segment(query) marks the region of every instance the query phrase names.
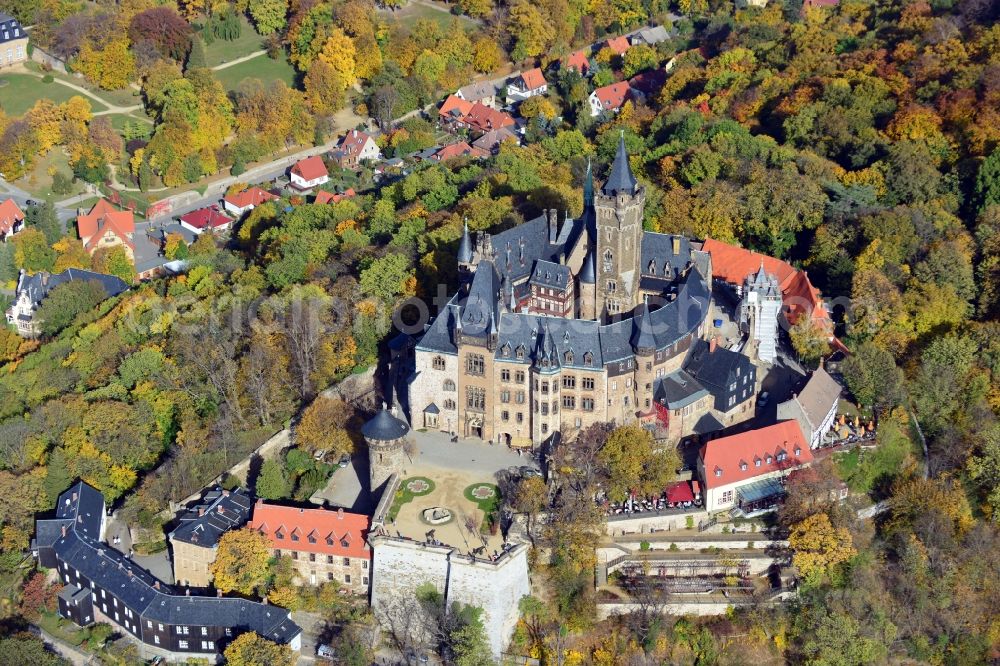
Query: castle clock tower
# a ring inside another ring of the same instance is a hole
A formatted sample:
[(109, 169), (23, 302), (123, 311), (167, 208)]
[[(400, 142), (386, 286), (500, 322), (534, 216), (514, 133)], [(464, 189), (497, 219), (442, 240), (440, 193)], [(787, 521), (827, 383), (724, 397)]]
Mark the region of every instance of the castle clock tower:
[(594, 193), (594, 209), (596, 221), (596, 290), (597, 314), (606, 321), (631, 311), (640, 302), (638, 285), (640, 270), (642, 227), (645, 198), (645, 188), (638, 183), (632, 172), (622, 134), (608, 179), (599, 192)]

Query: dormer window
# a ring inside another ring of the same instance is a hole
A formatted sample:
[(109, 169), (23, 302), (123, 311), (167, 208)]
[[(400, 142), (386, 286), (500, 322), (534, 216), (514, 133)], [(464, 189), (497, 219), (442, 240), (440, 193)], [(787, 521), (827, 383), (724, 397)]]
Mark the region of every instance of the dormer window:
[(794, 453), (797, 457), (801, 455), (801, 449), (800, 447), (797, 447), (794, 449)]
[(741, 461), (740, 463), (740, 467), (741, 471), (745, 471), (748, 469), (748, 465), (745, 461)]
[(340, 540), (341, 546), (345, 548), (350, 546), (350, 541), (345, 537)]
[(574, 359), (574, 355), (571, 351), (567, 351), (564, 356), (565, 360), (567, 364), (573, 363)]
[(515, 354), (517, 359), (523, 360), (525, 355), (525, 351), (523, 345), (519, 345), (516, 349)]
[(297, 529), (291, 533), (291, 540), (294, 542), (298, 542), (300, 539), (299, 533)]
[(787, 458), (787, 454), (783, 451), (781, 451), (777, 453), (777, 458), (778, 462), (783, 461)]
[(767, 464), (771, 464), (773, 459), (772, 460), (772, 456), (768, 455), (766, 458), (766, 462)]
[(317, 541), (315, 534), (315, 531), (312, 531), (307, 537), (308, 542), (311, 544), (315, 544)]
[(647, 272), (653, 275), (657, 274), (656, 273), (656, 267), (655, 260), (650, 260), (648, 267)]
[(722, 475), (722, 469), (717, 467), (716, 467), (714, 471), (716, 477), (721, 477)]
[(510, 347), (509, 342), (502, 347), (502, 354), (505, 358), (509, 358), (510, 356)]
[(754, 459), (755, 465), (755, 467), (760, 467), (762, 462), (760, 458), (756, 458)]
[(326, 544), (329, 546), (333, 546), (335, 541), (335, 538), (332, 532), (326, 538)]
[(275, 535), (277, 539), (282, 540), (284, 539), (284, 534), (283, 530), (280, 528), (276, 530)]
[(591, 352), (586, 352), (584, 355), (584, 364), (587, 366), (592, 366), (593, 364), (593, 356)]

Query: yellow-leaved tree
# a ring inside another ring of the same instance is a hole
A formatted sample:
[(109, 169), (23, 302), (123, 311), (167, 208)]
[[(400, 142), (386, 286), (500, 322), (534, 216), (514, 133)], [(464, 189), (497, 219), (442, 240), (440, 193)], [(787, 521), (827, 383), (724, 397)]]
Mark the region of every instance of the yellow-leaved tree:
[(304, 410), (295, 431), (295, 443), (312, 454), (322, 452), (327, 459), (335, 460), (352, 451), (353, 444), (345, 427), (348, 421), (353, 415), (353, 409), (343, 400), (325, 397), (321, 395)]
[(789, 536), (789, 545), (794, 550), (793, 563), (806, 580), (816, 580), (841, 563), (845, 562), (856, 554), (851, 535), (846, 528), (835, 528), (826, 513), (817, 513), (794, 525)]
[(269, 562), (271, 558), (270, 544), (266, 536), (255, 530), (248, 528), (226, 532), (220, 539), (216, 558), (211, 567), (215, 587), (224, 592), (235, 592), (246, 595), (252, 594), (266, 585), (269, 575)]
[(227, 646), (224, 652), (225, 662), (228, 666), (294, 666), (298, 658), (289, 646), (275, 643), (260, 636), (255, 632), (248, 632), (240, 635)]

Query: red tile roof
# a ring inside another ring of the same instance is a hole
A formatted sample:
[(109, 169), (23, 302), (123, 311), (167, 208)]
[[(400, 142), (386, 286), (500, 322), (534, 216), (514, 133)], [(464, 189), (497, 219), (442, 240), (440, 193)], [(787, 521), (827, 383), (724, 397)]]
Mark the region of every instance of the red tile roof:
[(258, 187), (254, 186), (247, 189), (241, 192), (225, 197), (224, 201), (235, 207), (241, 208), (245, 208), (249, 206), (258, 206), (267, 201), (276, 200), (278, 197)]
[(134, 216), (132, 211), (126, 210), (119, 211), (110, 202), (102, 198), (94, 206), (88, 214), (77, 216), (78, 233), (81, 238), (85, 240), (85, 247), (88, 251), (94, 248), (102, 237), (109, 233), (113, 233), (117, 236), (129, 247), (134, 247), (129, 237), (135, 232)]
[(342, 200), (353, 197), (357, 194), (353, 188), (349, 188), (345, 191), (338, 194), (323, 190), (319, 191), (315, 196), (314, 203), (319, 204), (338, 203)]
[(523, 89), (528, 90), (534, 90), (543, 86), (547, 83), (540, 68), (535, 68), (530, 70), (523, 72), (520, 77)]
[(774, 275), (778, 281), (786, 311), (786, 318), (794, 325), (803, 314), (809, 314), (815, 322), (825, 325), (831, 318), (822, 303), (819, 291), (812, 286), (805, 271), (797, 270), (785, 261), (712, 239), (708, 237), (704, 243), (703, 250), (711, 255), (712, 259), (713, 276), (731, 284), (742, 285), (746, 277), (758, 271), (762, 265), (767, 273)]
[(588, 56), (585, 50), (580, 50), (572, 53), (561, 62), (561, 68), (564, 69), (570, 68), (575, 69), (582, 74), (586, 74), (591, 68)]
[(607, 47), (610, 48), (619, 55), (623, 54), (631, 47), (627, 37), (622, 36), (620, 37), (612, 38), (607, 40)]
[(360, 153), (369, 139), (371, 139), (370, 135), (364, 132), (355, 129), (347, 133), (340, 142), (339, 149), (347, 155), (352, 155), (356, 153)]
[(630, 93), (630, 88), (628, 82), (618, 82), (596, 89), (594, 93), (600, 101), (603, 109), (608, 110), (612, 109), (616, 110), (620, 108), (628, 98)]
[(454, 119), (460, 119), (466, 116), (471, 110), (474, 103), (462, 99), (454, 95), (449, 95), (439, 109), (439, 115)]
[(315, 180), (324, 176), (328, 176), (328, 172), (322, 158), (318, 156), (311, 156), (296, 163), (292, 168), (292, 172), (307, 181)]
[(0, 234), (6, 234), (17, 224), (24, 220), (24, 214), (15, 202), (11, 198), (0, 203)]
[(364, 515), (345, 512), (341, 510), (315, 509), (303, 509), (296, 507), (266, 504), (259, 499), (254, 508), (252, 519), (248, 526), (268, 536), (274, 548), (342, 557), (370, 559), (371, 552), (365, 538), (370, 528), (370, 518)]
[(217, 205), (213, 205), (192, 211), (180, 217), (181, 221), (196, 229), (215, 228), (221, 227), (229, 224), (232, 220), (221, 212)]
[[(750, 479), (762, 475), (811, 463), (814, 459), (797, 420), (781, 421), (773, 425), (709, 441), (702, 448), (700, 452), (707, 488), (714, 488)], [(783, 452), (784, 460), (778, 459)], [(721, 471), (721, 475), (716, 474), (717, 469)]]
[(438, 150), (431, 158), (437, 161), (444, 161), (465, 155), (470, 155), (476, 157), (480, 157), (488, 155), (488, 151), (473, 147), (463, 140), (455, 143), (447, 145)]
[(462, 120), (465, 124), (474, 129), (484, 132), (492, 130), (515, 125), (514, 119), (508, 114), (495, 110), (480, 103), (476, 102)]

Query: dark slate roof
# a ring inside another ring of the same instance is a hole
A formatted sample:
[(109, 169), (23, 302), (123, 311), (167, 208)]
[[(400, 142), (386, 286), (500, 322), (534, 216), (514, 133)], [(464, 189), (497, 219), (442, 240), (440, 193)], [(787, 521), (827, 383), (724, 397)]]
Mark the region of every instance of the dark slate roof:
[(362, 426), (361, 430), (362, 434), (366, 439), (378, 441), (389, 441), (398, 439), (406, 435), (409, 431), (409, 427), (406, 423), (392, 415), (387, 409), (381, 409), (374, 417)]
[(738, 368), (740, 377), (754, 373), (754, 366), (747, 356), (730, 350), (718, 344), (714, 351), (710, 351), (710, 344), (703, 340), (698, 340), (691, 350), (684, 367), (691, 375), (695, 377), (712, 392), (713, 396), (727, 395), (728, 387), (737, 377)]
[[(676, 279), (686, 268), (691, 262), (691, 248), (689, 239), (682, 236), (675, 236), (646, 231), (642, 234), (641, 245), (640, 272), (643, 276), (652, 275), (669, 279)], [(678, 255), (673, 254), (673, 238), (679, 239)], [(652, 261), (655, 272), (649, 270)]]
[(425, 351), (429, 350), (449, 354), (457, 354), (457, 347), (455, 343), (455, 331), (459, 318), (459, 309), (457, 305), (458, 296), (457, 294), (435, 319), (428, 328), (419, 342), (416, 346), (417, 350)]
[(457, 253), (457, 261), (460, 263), (467, 263), (472, 261), (473, 256), (472, 243), (468, 228), (467, 221), (464, 225), (463, 232), (459, 245)]
[(595, 259), (593, 250), (589, 250), (584, 260), (579, 277), (581, 283), (588, 284), (594, 284), (596, 280)]
[(541, 260), (536, 262), (534, 270), (529, 281), (532, 284), (542, 287), (564, 290), (566, 289), (572, 278), (571, 272), (568, 266), (547, 261)]
[(72, 584), (68, 584), (63, 586), (57, 596), (70, 604), (74, 604), (85, 598), (91, 594), (91, 590), (88, 588), (81, 588)]
[(62, 529), (64, 526), (69, 530), (72, 525), (73, 521), (69, 519), (40, 519), (36, 521), (36, 530), (35, 545), (40, 548), (50, 547), (61, 537)]
[(284, 609), (239, 598), (223, 598), (179, 595), (173, 587), (163, 583), (121, 553), (99, 541), (100, 520), (105, 508), (103, 498), (97, 490), (81, 481), (62, 494), (57, 501), (57, 518), (71, 521), (66, 534), (55, 541), (54, 548), (57, 558), (77, 571), (95, 586), (112, 592), (140, 617), (172, 624), (199, 624), (229, 627), (242, 631), (253, 631), (274, 641), (288, 643), (302, 632)]
[(679, 370), (656, 380), (654, 387), (654, 398), (659, 402), (666, 405), (672, 409), (679, 409), (691, 404), (710, 394), (698, 381), (683, 370)]
[(644, 302), (637, 310), (632, 320), (633, 328), (631, 341), (634, 349), (655, 349), (657, 345), (656, 339), (653, 333), (653, 327), (648, 302)]
[(499, 300), (501, 280), (492, 262), (483, 259), (478, 265), (466, 300), (461, 309), (461, 327), (464, 335), (481, 336), (488, 334), (499, 313)]
[[(549, 355), (554, 353), (560, 365), (571, 367), (600, 369), (603, 363), (598, 322), (594, 321), (505, 312), (501, 317), (498, 333), (498, 345), (494, 358), (508, 362), (532, 363), (542, 351)], [(517, 347), (523, 347), (524, 359), (517, 359)], [(592, 355), (592, 365), (585, 364), (585, 357), (588, 352)], [(546, 330), (548, 340), (544, 340)]]
[(424, 412), (430, 414), (438, 414), (440, 411), (436, 404), (432, 402), (425, 407)]
[(27, 36), (17, 19), (3, 12), (0, 12), (0, 43), (4, 43), (24, 38)]
[(247, 492), (241, 489), (229, 491), (216, 488), (209, 491), (201, 501), (181, 516), (179, 525), (169, 534), (172, 539), (208, 548), (214, 548), (223, 534), (228, 530), (240, 527), (248, 521), (254, 501)]
[(619, 192), (623, 192), (634, 195), (638, 187), (638, 183), (631, 169), (623, 135), (621, 134), (615, 158), (609, 176), (602, 189), (603, 193), (607, 196), (612, 196)]
[(719, 431), (724, 429), (725, 425), (718, 420), (713, 413), (707, 412), (696, 422), (692, 429), (693, 434), (703, 435)]
[(71, 268), (57, 274), (52, 274), (41, 272), (23, 278), (18, 289), (18, 294), (26, 291), (32, 303), (37, 304), (41, 302), (52, 289), (63, 284), (74, 281), (97, 281), (104, 290), (107, 297), (113, 297), (127, 290), (129, 286), (119, 278), (114, 276), (75, 268)]
[(560, 228), (556, 243), (549, 243), (549, 220), (543, 215), (512, 228), (491, 236), (490, 241), (491, 249), (494, 255), (495, 268), (501, 277), (516, 282), (529, 277), (536, 261), (543, 260), (559, 264), (560, 255), (569, 253), (585, 227), (585, 218), (565, 220)]

